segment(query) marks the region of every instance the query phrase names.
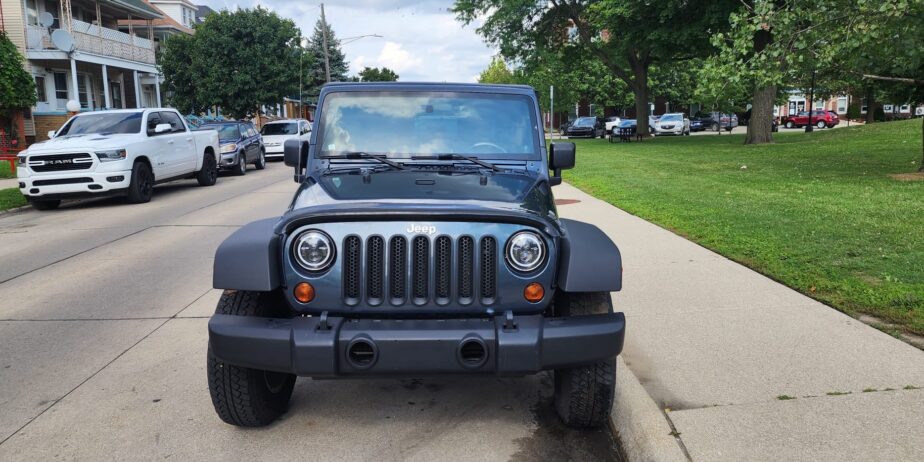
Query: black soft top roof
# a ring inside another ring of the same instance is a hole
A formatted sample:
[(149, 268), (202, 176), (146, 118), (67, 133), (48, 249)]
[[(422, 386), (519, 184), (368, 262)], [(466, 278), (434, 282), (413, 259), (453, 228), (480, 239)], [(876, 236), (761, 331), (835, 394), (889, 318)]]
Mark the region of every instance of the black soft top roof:
[(473, 92), (492, 93), (515, 94), (535, 96), (535, 91), (532, 86), (524, 85), (453, 83), (402, 82), (335, 82), (326, 84), (322, 88), (322, 93), (337, 91), (435, 91), (462, 92)]

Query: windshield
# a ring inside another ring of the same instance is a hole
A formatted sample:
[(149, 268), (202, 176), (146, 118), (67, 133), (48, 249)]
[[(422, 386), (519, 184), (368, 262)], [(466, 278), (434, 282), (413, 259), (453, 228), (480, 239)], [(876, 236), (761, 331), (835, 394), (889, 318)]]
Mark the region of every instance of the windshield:
[(280, 135), (294, 135), (298, 134), (297, 123), (272, 123), (262, 126), (261, 134), (265, 136)]
[(669, 115), (665, 115), (660, 118), (661, 123), (662, 122), (677, 122), (682, 121), (682, 117), (680, 115), (676, 114), (671, 114)]
[(574, 126), (579, 127), (592, 127), (596, 124), (596, 119), (594, 118), (580, 118), (575, 121)]
[(618, 125), (618, 127), (622, 128), (626, 128), (630, 127), (638, 125), (637, 124), (636, 120), (632, 119), (627, 119), (629, 120), (622, 120)]
[(408, 158), (415, 155), (456, 154), (487, 158), (522, 159), (538, 157), (539, 128), (532, 100), (526, 96), (471, 93), (407, 91), (403, 92), (345, 92), (331, 93), (325, 98), (318, 123), (320, 130), (318, 141), (320, 155), (342, 155), (349, 152), (363, 152), (371, 154), (385, 154), (390, 158)]
[(142, 112), (123, 112), (121, 113), (104, 113), (80, 115), (74, 118), (55, 135), (57, 136), (88, 134), (120, 134), (139, 133), (141, 129)]
[(214, 124), (210, 125), (205, 125), (200, 128), (204, 130), (218, 130), (219, 141), (236, 141), (241, 138), (239, 129), (237, 124)]

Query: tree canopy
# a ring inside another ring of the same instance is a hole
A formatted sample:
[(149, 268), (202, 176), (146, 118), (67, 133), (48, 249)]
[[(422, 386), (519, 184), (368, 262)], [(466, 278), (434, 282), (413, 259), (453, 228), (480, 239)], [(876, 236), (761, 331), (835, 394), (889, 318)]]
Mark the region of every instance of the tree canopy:
[(231, 11), (225, 10), (209, 15), (204, 22), (196, 27), (196, 34), (191, 37), (174, 36), (167, 40), (162, 48), (160, 65), (170, 92), (169, 103), (186, 112), (197, 112), (211, 106), (220, 106), (226, 114), (238, 118), (256, 114), (261, 105), (275, 105), (285, 96), (297, 93), (298, 88), (299, 50), (298, 43), (300, 32), (293, 22), (261, 7)]
[(359, 72), (359, 78), (361, 82), (383, 82), (396, 81), (399, 79), (399, 75), (386, 67), (379, 68), (366, 66), (363, 70)]

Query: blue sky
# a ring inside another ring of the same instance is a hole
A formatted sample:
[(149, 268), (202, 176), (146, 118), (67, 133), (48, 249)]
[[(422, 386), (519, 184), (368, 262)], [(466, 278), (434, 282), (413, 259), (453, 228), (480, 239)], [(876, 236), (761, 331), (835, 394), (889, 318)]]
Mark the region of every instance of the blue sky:
[[(377, 33), (384, 38), (365, 38), (344, 44), (343, 49), (350, 64), (351, 73), (355, 74), (365, 66), (376, 67), (385, 66), (397, 72), (401, 81), (429, 81), (474, 82), (482, 70), (487, 67), (495, 51), (489, 48), (475, 32), (476, 25), (462, 26), (448, 10), (452, 2), (427, 0), (335, 0), (324, 2), (326, 16), (339, 39)], [(206, 4), (214, 9), (231, 8), (248, 8), (260, 5), (286, 18), (293, 19), (306, 36), (310, 36), (314, 25), (320, 16), (319, 2), (272, 0), (193, 0), (199, 4)]]

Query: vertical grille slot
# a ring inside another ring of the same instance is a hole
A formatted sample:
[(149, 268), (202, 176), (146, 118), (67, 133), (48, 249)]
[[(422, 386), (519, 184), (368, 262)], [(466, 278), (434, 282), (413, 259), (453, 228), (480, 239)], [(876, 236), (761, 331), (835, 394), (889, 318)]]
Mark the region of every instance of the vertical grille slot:
[(474, 261), (474, 248), (475, 246), (473, 238), (468, 236), (464, 236), (459, 239), (458, 247), (459, 273), (459, 285), (458, 287), (460, 303), (466, 304), (471, 302), (473, 295)]
[(429, 249), (430, 245), (428, 238), (423, 236), (417, 236), (412, 240), (413, 252), (412, 268), (413, 280), (412, 279), (414, 303), (421, 304), (425, 303), (428, 297), (429, 265)]
[(361, 239), (356, 236), (348, 236), (344, 241), (343, 283), (344, 296), (348, 304), (357, 304), (360, 296), (360, 280), (361, 248)]
[(390, 239), (389, 262), (390, 295), (392, 299), (392, 304), (402, 304), (406, 298), (407, 254), (407, 242), (404, 237), (397, 236)]
[(451, 274), (452, 268), (451, 263), (452, 243), (450, 238), (446, 236), (442, 236), (436, 239), (435, 246), (435, 294), (437, 302), (442, 303), (448, 302), (450, 298), (451, 284)]
[(380, 304), (384, 296), (384, 266), (385, 260), (384, 256), (385, 250), (385, 243), (383, 238), (379, 236), (373, 236), (368, 239), (367, 244), (367, 262), (366, 266), (367, 274), (366, 278), (368, 303), (375, 305)]
[(496, 240), (492, 237), (485, 237), (481, 239), (480, 254), (481, 286), (481, 295), (483, 303), (490, 303), (496, 296), (496, 255), (497, 251)]

